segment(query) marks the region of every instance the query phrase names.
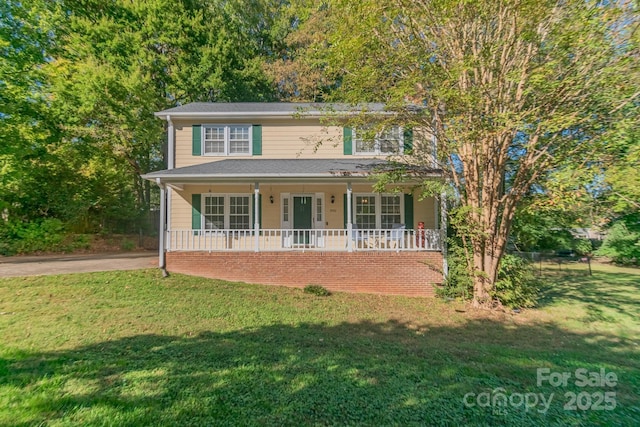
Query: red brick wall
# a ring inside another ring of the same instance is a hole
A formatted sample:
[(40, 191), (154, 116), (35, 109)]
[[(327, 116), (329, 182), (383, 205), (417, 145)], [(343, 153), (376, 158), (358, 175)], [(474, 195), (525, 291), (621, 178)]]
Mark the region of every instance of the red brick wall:
[(252, 283), (301, 287), (311, 284), (321, 285), (332, 291), (360, 292), (416, 296), (434, 296), (433, 283), (442, 283), (442, 254), (438, 252), (294, 252), (167, 252), (167, 271), (219, 279)]

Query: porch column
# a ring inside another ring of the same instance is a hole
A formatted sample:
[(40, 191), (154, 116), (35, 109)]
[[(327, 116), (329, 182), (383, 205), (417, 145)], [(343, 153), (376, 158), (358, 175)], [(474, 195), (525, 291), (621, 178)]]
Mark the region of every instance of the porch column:
[(441, 249), (443, 260), (443, 277), (446, 281), (448, 274), (447, 247), (447, 212), (446, 193), (442, 192), (440, 196), (440, 225), (441, 245)]
[(254, 186), (254, 236), (255, 234), (254, 251), (259, 253), (259, 238), (260, 240), (259, 232), (260, 228), (259, 219), (259, 213), (260, 209), (259, 202), (259, 194), (260, 196), (259, 188), (259, 184), (257, 181)]
[(160, 189), (160, 207), (159, 230), (159, 266), (164, 272), (166, 267), (165, 262), (165, 239), (166, 201), (166, 186), (159, 180), (161, 179), (157, 177), (156, 182)]
[(348, 252), (353, 252), (353, 245), (352, 232), (353, 228), (352, 223), (352, 187), (350, 181), (347, 184), (347, 195), (346, 199), (347, 203), (346, 210), (347, 208), (347, 246)]

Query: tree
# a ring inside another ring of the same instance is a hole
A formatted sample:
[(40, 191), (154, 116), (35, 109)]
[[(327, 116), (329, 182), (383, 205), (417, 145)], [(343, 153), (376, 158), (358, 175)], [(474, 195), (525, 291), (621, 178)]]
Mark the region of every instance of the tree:
[[(464, 237), (469, 247), (468, 268), (473, 277), (475, 306), (489, 304), (516, 210), (520, 200), (557, 167), (567, 163), (586, 164), (601, 152), (615, 122), (623, 118), (637, 124), (638, 70), (636, 35), (639, 23), (637, 9), (631, 2), (608, 2), (516, 0), (512, 1), (395, 0), (391, 2), (331, 0), (319, 7), (327, 16), (323, 24), (327, 38), (306, 49), (304, 61), (315, 66), (338, 84), (332, 98), (353, 102), (385, 101), (388, 109), (396, 113), (392, 120), (408, 126), (423, 128), (437, 137), (437, 153), (440, 164), (460, 201), (463, 219), (457, 225), (466, 231)], [(416, 152), (406, 160), (421, 164), (432, 161)]]

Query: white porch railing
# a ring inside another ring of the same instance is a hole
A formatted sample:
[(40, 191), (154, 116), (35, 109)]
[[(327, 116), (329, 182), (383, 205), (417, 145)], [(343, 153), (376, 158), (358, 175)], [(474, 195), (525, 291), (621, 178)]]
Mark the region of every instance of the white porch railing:
[(373, 229), (369, 230), (355, 229), (349, 233), (344, 229), (260, 229), (257, 239), (254, 230), (219, 230), (167, 230), (166, 247), (167, 251), (270, 251), (346, 251), (350, 249), (354, 251), (441, 251), (441, 230)]

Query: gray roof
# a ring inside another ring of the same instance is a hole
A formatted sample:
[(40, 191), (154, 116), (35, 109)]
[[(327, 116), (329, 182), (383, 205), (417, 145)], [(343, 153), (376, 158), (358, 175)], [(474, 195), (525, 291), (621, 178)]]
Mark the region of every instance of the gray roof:
[[(158, 179), (163, 182), (174, 183), (226, 181), (235, 182), (274, 181), (284, 181), (293, 180), (297, 182), (301, 180), (323, 181), (365, 179), (371, 175), (389, 168), (395, 168), (399, 165), (380, 159), (362, 158), (342, 159), (252, 159), (228, 159), (145, 174), (143, 178), (154, 181)], [(435, 170), (421, 170), (436, 176), (440, 171)]]
[(177, 117), (219, 117), (223, 118), (228, 117), (290, 117), (295, 115), (316, 116), (335, 114), (345, 115), (360, 113), (364, 111), (381, 113), (385, 112), (383, 103), (371, 103), (355, 105), (340, 103), (297, 103), (267, 102), (245, 102), (235, 103), (219, 102), (215, 103), (207, 102), (196, 102), (164, 110), (154, 114), (159, 117), (164, 118), (168, 116)]

